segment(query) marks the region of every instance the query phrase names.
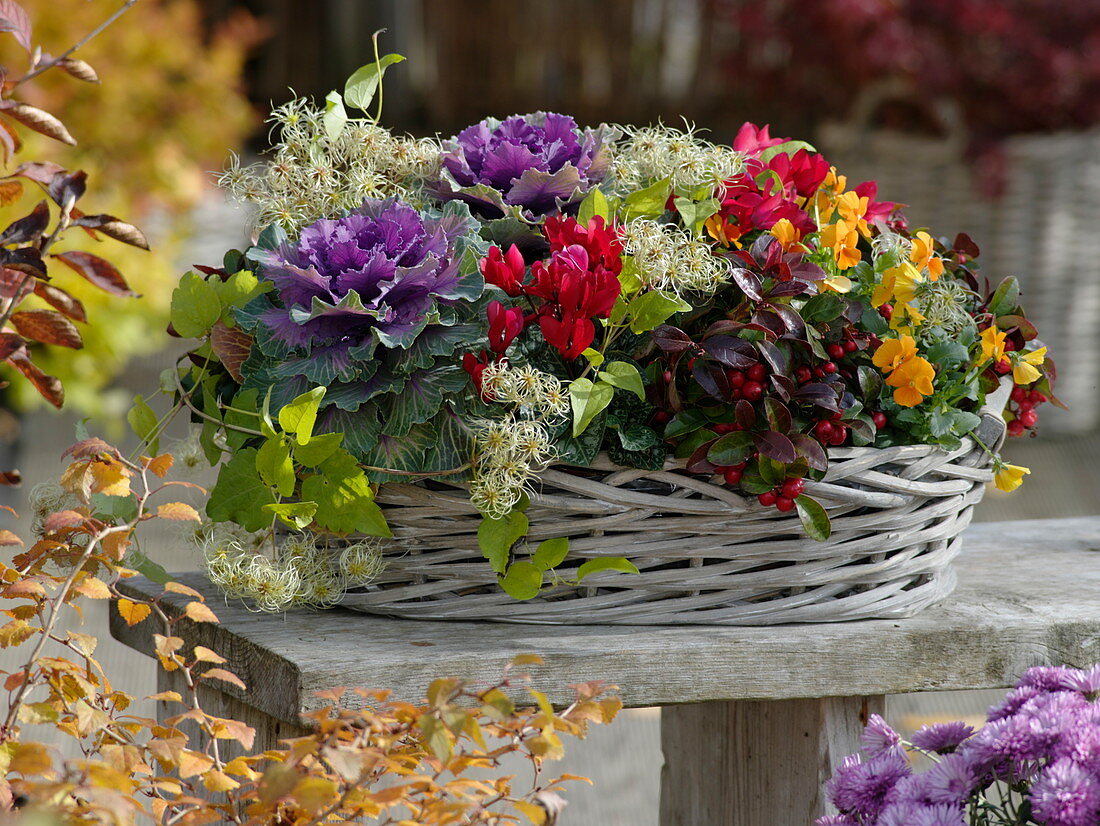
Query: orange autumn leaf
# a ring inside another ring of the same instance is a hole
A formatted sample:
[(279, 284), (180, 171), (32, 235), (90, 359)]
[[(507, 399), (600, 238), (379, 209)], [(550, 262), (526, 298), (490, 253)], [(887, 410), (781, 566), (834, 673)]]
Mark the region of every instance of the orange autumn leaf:
[(174, 463), (174, 457), (169, 453), (165, 453), (154, 458), (142, 457), (143, 466), (147, 468), (158, 477), (163, 478)]

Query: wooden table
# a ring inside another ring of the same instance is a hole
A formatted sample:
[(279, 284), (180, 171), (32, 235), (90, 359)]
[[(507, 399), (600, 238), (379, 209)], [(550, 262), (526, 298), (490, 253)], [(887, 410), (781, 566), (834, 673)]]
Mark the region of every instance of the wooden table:
[[(246, 694), (230, 686), (211, 698), (210, 713), (235, 716), (258, 728), (257, 749), (302, 732), (298, 715), (320, 704), (313, 692), (341, 685), (393, 689), (398, 699), (417, 701), (432, 677), (451, 675), (474, 681), (493, 681), (515, 654), (537, 652), (547, 661), (531, 673), (556, 703), (568, 702), (568, 683), (598, 679), (617, 684), (626, 707), (662, 706), (662, 826), (803, 826), (825, 811), (820, 785), (843, 756), (855, 750), (866, 715), (883, 711), (887, 694), (937, 690), (994, 688), (1010, 685), (1027, 667), (1038, 664), (1085, 665), (1100, 661), (1100, 554), (1100, 517), (981, 524), (970, 528), (957, 567), (960, 585), (950, 600), (911, 619), (752, 628), (710, 627), (561, 627), (409, 621), (370, 617), (342, 610), (289, 612), (284, 618), (257, 614), (224, 602), (198, 574), (179, 577), (205, 594), (223, 622), (219, 625), (180, 622), (179, 632), (189, 644), (203, 644), (222, 654), (250, 688)], [(112, 616), (112, 634), (125, 644), (151, 655), (151, 631), (142, 624), (131, 629)], [(141, 579), (124, 586), (143, 597), (160, 593), (160, 587)], [(171, 674), (161, 673), (160, 690), (176, 689)], [(169, 595), (177, 609), (187, 600)]]

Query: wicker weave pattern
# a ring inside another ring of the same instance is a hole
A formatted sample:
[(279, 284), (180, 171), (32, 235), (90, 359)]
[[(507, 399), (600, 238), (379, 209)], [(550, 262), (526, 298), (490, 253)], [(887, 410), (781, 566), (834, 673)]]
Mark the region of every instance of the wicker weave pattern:
[[(659, 472), (620, 468), (602, 457), (593, 468), (555, 467), (546, 472), (529, 510), (532, 543), (556, 536), (570, 537), (570, 555), (558, 570), (566, 578), (583, 561), (604, 556), (627, 556), (639, 567), (640, 575), (606, 572), (589, 576), (581, 587), (555, 586), (530, 602), (517, 602), (502, 592), (479, 549), (476, 535), (480, 517), (458, 485), (433, 490), (406, 484), (385, 485), (379, 496), (396, 537), (387, 550), (388, 567), (372, 586), (344, 596), (343, 606), (365, 612), (420, 619), (481, 620), (558, 624), (703, 624), (758, 625), (908, 616), (949, 594), (956, 582), (949, 564), (959, 551), (959, 537), (991, 477), (987, 454), (967, 439), (959, 450), (948, 452), (924, 444), (890, 448), (833, 448), (827, 478), (805, 489), (828, 509), (834, 529), (826, 543), (806, 539), (794, 514), (782, 514), (699, 477), (686, 475), (671, 463)], [(991, 443), (997, 443), (1004, 424), (987, 416)]]

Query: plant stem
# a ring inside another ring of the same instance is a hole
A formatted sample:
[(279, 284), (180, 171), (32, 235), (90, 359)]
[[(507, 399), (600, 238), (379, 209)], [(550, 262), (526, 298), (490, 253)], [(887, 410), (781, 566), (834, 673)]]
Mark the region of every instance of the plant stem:
[(122, 6), (113, 13), (97, 27), (71, 47), (58, 56), (36, 67), (14, 83), (13, 88), (17, 87), (59, 64), (68, 58), (75, 52), (115, 22), (124, 13), (138, 1), (136, 0), (125, 0)]

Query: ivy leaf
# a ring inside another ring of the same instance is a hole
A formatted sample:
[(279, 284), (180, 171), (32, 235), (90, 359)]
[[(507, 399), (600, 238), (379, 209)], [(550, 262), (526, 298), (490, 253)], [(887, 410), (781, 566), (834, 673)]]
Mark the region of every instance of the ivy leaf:
[(275, 488), (280, 496), (288, 497), (293, 494), (296, 481), (296, 477), (289, 447), (281, 436), (267, 439), (259, 449), (256, 458), (256, 466), (261, 479), (269, 486)]
[(795, 500), (797, 511), (807, 536), (818, 541), (825, 541), (831, 534), (831, 522), (823, 506), (811, 497), (804, 495), (799, 495)]
[(317, 502), (317, 509), (314, 519), (320, 527), (338, 534), (363, 533), (368, 535), (388, 537), (392, 535), (381, 510), (375, 502), (371, 483), (352, 455), (341, 448), (319, 466), (317, 473), (303, 480), (301, 490), (302, 500)]
[(602, 557), (584, 562), (577, 570), (577, 582), (581, 581), (588, 576), (599, 572), (611, 570), (628, 573), (639, 574), (639, 569), (627, 559), (622, 557)]
[(593, 420), (597, 416), (611, 403), (614, 395), (614, 390), (611, 384), (601, 381), (594, 383), (586, 378), (580, 378), (573, 381), (569, 386), (569, 391), (573, 416), (573, 436), (577, 437), (582, 434)]
[(607, 363), (604, 369), (598, 372), (598, 377), (612, 386), (631, 392), (641, 400), (645, 401), (645, 391), (641, 376), (638, 370), (634, 365), (621, 361)]
[(207, 334), (221, 314), (221, 304), (216, 290), (202, 275), (189, 271), (182, 278), (172, 294), (170, 317), (171, 325), (180, 336), (187, 338), (199, 338)]
[(543, 579), (543, 571), (530, 561), (520, 560), (509, 566), (505, 575), (499, 579), (500, 586), (507, 594), (517, 600), (524, 601), (529, 600), (537, 596), (541, 588)]
[(308, 526), (312, 521), (318, 507), (317, 502), (296, 502), (294, 503), (282, 503), (265, 505), (264, 510), (275, 515), (288, 526), (301, 530)]
[(520, 510), (514, 509), (500, 518), (484, 516), (478, 530), (478, 543), (483, 554), (489, 561), (493, 571), (501, 575), (505, 572), (512, 546), (521, 538), (527, 534), (529, 527), (528, 517)]
[(320, 403), (326, 392), (326, 387), (320, 386), (298, 396), (279, 410), (278, 419), (280, 425), (284, 431), (295, 434), (297, 443), (301, 445), (307, 445), (312, 435)]
[(634, 452), (639, 451), (645, 451), (663, 444), (661, 437), (651, 428), (643, 424), (635, 424), (617, 429), (620, 443), (625, 450)]
[(261, 479), (256, 468), (256, 448), (244, 448), (236, 451), (231, 460), (220, 468), (218, 478), (206, 506), (206, 511), (211, 520), (218, 522), (235, 522), (246, 530), (253, 531), (261, 530), (270, 524), (270, 517), (264, 509), (264, 505), (275, 504), (272, 491)]
[(404, 56), (392, 53), (383, 56), (377, 61), (363, 66), (356, 70), (346, 81), (344, 92), (344, 98), (348, 104), (361, 110), (366, 111), (373, 99), (386, 70), (390, 66), (405, 60)]
[(557, 567), (568, 555), (569, 547), (569, 540), (565, 537), (559, 537), (545, 540), (539, 544), (531, 560), (535, 567), (542, 571), (550, 570)]

